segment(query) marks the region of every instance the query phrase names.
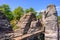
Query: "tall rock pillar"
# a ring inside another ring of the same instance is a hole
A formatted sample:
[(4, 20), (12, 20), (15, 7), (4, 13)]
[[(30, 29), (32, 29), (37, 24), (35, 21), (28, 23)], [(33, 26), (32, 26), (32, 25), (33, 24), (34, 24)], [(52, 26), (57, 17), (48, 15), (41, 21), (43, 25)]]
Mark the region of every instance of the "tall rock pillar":
[(46, 9), (44, 16), (45, 14), (45, 40), (58, 40), (59, 38), (58, 37), (58, 32), (59, 34), (58, 29), (59, 31), (58, 26), (58, 24), (57, 13), (55, 5), (50, 5), (47, 7), (47, 11)]

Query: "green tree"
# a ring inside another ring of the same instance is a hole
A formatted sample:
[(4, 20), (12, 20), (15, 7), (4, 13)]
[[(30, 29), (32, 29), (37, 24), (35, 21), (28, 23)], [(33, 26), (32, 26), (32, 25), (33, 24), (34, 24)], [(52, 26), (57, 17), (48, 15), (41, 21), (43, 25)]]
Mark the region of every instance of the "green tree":
[(34, 13), (36, 16), (37, 12), (32, 8), (30, 8), (29, 11)]
[(14, 13), (14, 19), (18, 19), (19, 21), (20, 17), (24, 14), (24, 11), (22, 7), (19, 7), (15, 8), (15, 9), (13, 13)]
[(13, 12), (14, 17), (15, 18), (11, 21), (10, 22), (13, 27), (13, 31), (14, 30), (18, 28), (16, 25), (17, 21), (23, 16), (24, 12), (23, 8), (22, 7), (18, 7), (16, 8), (15, 8)]
[(13, 15), (10, 9), (9, 5), (5, 4), (4, 4), (0, 6), (0, 10), (2, 10), (3, 11), (5, 16), (10, 20), (14, 19), (13, 18)]
[(26, 9), (25, 12), (28, 13), (29, 13), (29, 9)]
[(35, 11), (32, 7), (28, 10), (31, 12), (35, 12)]
[(25, 10), (26, 13), (33, 12), (36, 16), (37, 13), (32, 7), (30, 8)]

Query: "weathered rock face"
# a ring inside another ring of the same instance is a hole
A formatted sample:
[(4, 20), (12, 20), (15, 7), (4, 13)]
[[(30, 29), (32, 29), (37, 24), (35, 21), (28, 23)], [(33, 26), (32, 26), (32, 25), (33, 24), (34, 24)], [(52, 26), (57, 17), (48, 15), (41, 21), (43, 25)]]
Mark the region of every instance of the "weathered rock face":
[(5, 40), (7, 37), (9, 39), (11, 37), (8, 37), (12, 35), (8, 35), (8, 34), (13, 32), (12, 28), (7, 18), (2, 12), (1, 10), (0, 12), (0, 40)]
[(0, 32), (4, 33), (8, 33), (13, 31), (11, 26), (6, 16), (0, 11)]
[(34, 17), (35, 19), (35, 15), (32, 13), (28, 13), (26, 14), (19, 20), (17, 25), (19, 28), (19, 32), (15, 31), (18, 33), (20, 32), (21, 35), (26, 34), (30, 27), (31, 22)]
[[(41, 22), (39, 21), (41, 20), (33, 20), (31, 23), (30, 27), (27, 33), (30, 34), (38, 31), (41, 30), (42, 26)], [(27, 39), (29, 40), (40, 40), (40, 34), (39, 34), (32, 36)]]
[(30, 27), (28, 31), (28, 33), (31, 33), (35, 32), (39, 30), (41, 30), (42, 25), (40, 21), (41, 20), (33, 20), (31, 23)]
[[(29, 37), (22, 40), (44, 40), (44, 35), (45, 35), (45, 40), (59, 40), (59, 36), (60, 36), (60, 34), (59, 34), (59, 26), (58, 26), (57, 11), (56, 11), (56, 8), (55, 5), (50, 5), (47, 7), (47, 10), (45, 10), (44, 12), (42, 12), (42, 21), (43, 23), (41, 24), (41, 21), (38, 19), (37, 21), (36, 16), (33, 13), (24, 14), (22, 18), (20, 18), (20, 20), (18, 21), (17, 26), (19, 27), (19, 29), (17, 29), (16, 31), (14, 31), (14, 34), (12, 28), (7, 18), (3, 13), (2, 11), (0, 11), (0, 40), (14, 40), (12, 39), (13, 37), (20, 36), (25, 34), (30, 34), (38, 31), (38, 30), (41, 30), (41, 29), (43, 30), (45, 30), (45, 34), (43, 34), (43, 32), (39, 33), (37, 35), (34, 35)], [(42, 29), (43, 26), (45, 27), (45, 29)], [(44, 25), (42, 26), (42, 25)], [(43, 37), (43, 38), (42, 37)], [(42, 39), (41, 38), (42, 38)]]
[[(16, 34), (14, 35), (19, 36), (18, 34), (20, 34), (20, 36), (24, 34), (30, 34), (38, 31), (38, 30), (41, 30), (42, 24), (40, 23), (40, 20), (37, 20), (36, 17), (33, 13), (24, 14), (24, 16), (19, 20), (17, 25), (19, 28), (18, 30), (16, 30), (16, 32), (15, 32)], [(40, 36), (40, 34), (32, 36), (28, 38), (26, 40), (37, 40), (35, 38), (37, 38), (38, 39), (38, 36)], [(18, 31), (18, 30), (20, 30)], [(25, 39), (24, 40), (25, 40)]]
[(59, 25), (59, 40), (60, 38), (60, 23)]
[(55, 5), (49, 5), (47, 8), (45, 15), (44, 13), (45, 17), (45, 33), (46, 31), (45, 36), (45, 40), (58, 40), (58, 24), (57, 13)]

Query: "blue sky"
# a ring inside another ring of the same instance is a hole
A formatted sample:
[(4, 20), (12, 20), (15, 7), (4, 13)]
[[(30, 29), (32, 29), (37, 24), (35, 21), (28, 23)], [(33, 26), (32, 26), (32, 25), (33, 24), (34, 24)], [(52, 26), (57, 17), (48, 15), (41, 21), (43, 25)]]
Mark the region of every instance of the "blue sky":
[(10, 6), (11, 10), (13, 10), (17, 7), (20, 6), (24, 8), (25, 9), (32, 7), (33, 8), (37, 11), (40, 11), (46, 9), (47, 5), (51, 4), (55, 4), (58, 12), (58, 15), (60, 15), (60, 0), (0, 0), (0, 5), (4, 4), (8, 4)]

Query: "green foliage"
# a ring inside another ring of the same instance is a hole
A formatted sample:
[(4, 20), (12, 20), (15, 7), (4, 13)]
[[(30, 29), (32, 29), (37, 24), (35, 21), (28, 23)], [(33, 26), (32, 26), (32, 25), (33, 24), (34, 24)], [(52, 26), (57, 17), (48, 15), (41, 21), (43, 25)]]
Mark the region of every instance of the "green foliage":
[(14, 15), (14, 19), (15, 19), (19, 20), (22, 15), (23, 15), (24, 11), (22, 7), (19, 7), (15, 8), (15, 9), (13, 13)]
[(12, 12), (11, 11), (9, 5), (5, 4), (4, 4), (0, 6), (0, 10), (3, 10), (5, 16), (10, 20), (14, 19), (13, 18)]
[(18, 20), (13, 19), (15, 20), (11, 20), (10, 23), (12, 25), (13, 29), (14, 30), (18, 28), (16, 25), (17, 21)]
[(32, 7), (30, 8), (25, 10), (26, 13), (33, 12), (36, 16), (37, 13)]
[(38, 19), (42, 19), (42, 15), (40, 14), (35, 17)]
[(4, 7), (0, 6), (0, 10), (3, 10), (3, 8)]
[(58, 16), (58, 21), (60, 25), (60, 16)]
[(58, 20), (60, 20), (60, 16), (58, 16)]
[(25, 12), (28, 13), (29, 13), (29, 9), (26, 9)]
[(30, 8), (29, 10), (30, 12), (34, 12), (36, 11), (32, 8)]

